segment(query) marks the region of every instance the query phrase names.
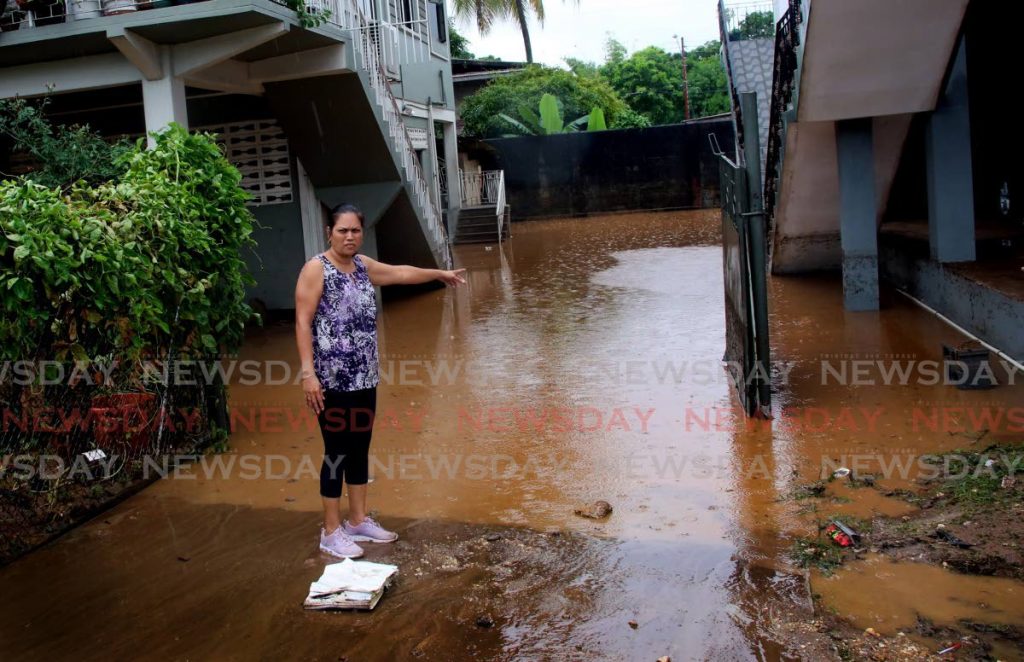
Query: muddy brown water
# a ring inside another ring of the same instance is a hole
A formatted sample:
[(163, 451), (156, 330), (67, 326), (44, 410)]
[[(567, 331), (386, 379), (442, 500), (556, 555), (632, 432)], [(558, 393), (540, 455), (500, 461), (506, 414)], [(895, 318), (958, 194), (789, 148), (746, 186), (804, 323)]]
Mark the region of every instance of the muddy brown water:
[[(886, 292), (883, 313), (843, 312), (840, 281), (831, 277), (772, 279), (772, 349), (787, 377), (776, 376), (776, 421), (751, 427), (733, 413), (735, 402), (721, 369), (724, 318), (718, 212), (702, 211), (551, 220), (521, 224), (504, 247), (459, 246), (455, 260), (469, 269), (467, 286), (387, 303), (380, 321), (383, 382), (379, 394), (369, 505), (403, 537), (395, 546), (372, 546), (367, 558), (399, 564), (400, 580), (373, 613), (308, 613), (299, 608), (307, 587), (329, 560), (317, 553), (320, 433), (303, 414), (301, 390), (291, 384), (232, 385), (236, 430), (220, 465), (194, 464), (0, 572), (0, 656), (5, 659), (130, 657), (188, 659), (658, 659), (799, 659), (775, 623), (780, 607), (808, 611), (811, 590), (856, 625), (880, 621), (894, 631), (914, 621), (914, 599), (891, 600), (880, 618), (870, 598), (885, 590), (906, 597), (924, 580), (958, 599), (932, 602), (927, 616), (938, 624), (974, 617), (994, 589), (1005, 607), (1021, 589), (1014, 581), (975, 582), (943, 570), (885, 566), (884, 583), (868, 564), (827, 581), (789, 566), (786, 554), (794, 535), (812, 534), (825, 512), (812, 512), (791, 496), (795, 487), (821, 477), (822, 467), (861, 458), (883, 487), (906, 487), (914, 477), (886, 476), (869, 462), (875, 455), (908, 457), (970, 445), (978, 411), (1023, 403), (1020, 387), (968, 392), (941, 385), (853, 386), (822, 379), (822, 361), (933, 359), (942, 342), (958, 344), (960, 335), (893, 292)], [(242, 359), (296, 363), (292, 328), (280, 324), (249, 337)], [(835, 488), (836, 513), (903, 515), (913, 510), (876, 490)], [(599, 499), (610, 501), (615, 511), (603, 521), (576, 517), (575, 507)], [(994, 428), (984, 438), (1007, 441), (1015, 435)], [(937, 409), (946, 427), (927, 428)]]

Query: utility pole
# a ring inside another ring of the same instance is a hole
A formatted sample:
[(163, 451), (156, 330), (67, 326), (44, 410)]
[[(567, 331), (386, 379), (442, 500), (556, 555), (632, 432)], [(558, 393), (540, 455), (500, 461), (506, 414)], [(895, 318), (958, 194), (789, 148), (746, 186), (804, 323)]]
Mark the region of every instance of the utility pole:
[(689, 120), (690, 118), (688, 84), (686, 61), (685, 39), (679, 35), (681, 52), (683, 88), (684, 98), (684, 120)]

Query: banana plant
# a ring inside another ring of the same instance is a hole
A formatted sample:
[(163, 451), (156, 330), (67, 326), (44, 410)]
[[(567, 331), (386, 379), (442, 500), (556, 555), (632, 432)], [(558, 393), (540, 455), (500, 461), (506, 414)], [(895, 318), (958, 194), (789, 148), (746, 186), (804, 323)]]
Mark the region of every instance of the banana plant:
[(522, 104), (517, 108), (520, 119), (514, 118), (504, 113), (498, 113), (501, 118), (527, 135), (548, 135), (575, 132), (580, 130), (585, 124), (587, 131), (607, 130), (603, 110), (598, 107), (594, 107), (589, 114), (581, 117), (567, 124), (564, 123), (557, 99), (553, 94), (545, 93), (539, 102), (538, 111), (534, 110), (526, 104)]

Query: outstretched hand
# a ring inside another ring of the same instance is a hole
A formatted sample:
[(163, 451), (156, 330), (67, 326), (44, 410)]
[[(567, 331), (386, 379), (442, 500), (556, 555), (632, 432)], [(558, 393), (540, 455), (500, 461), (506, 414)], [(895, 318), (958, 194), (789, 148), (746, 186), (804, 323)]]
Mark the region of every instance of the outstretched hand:
[(438, 279), (449, 286), (456, 287), (460, 284), (465, 284), (466, 280), (463, 276), (466, 271), (465, 267), (461, 269), (451, 270), (442, 270)]

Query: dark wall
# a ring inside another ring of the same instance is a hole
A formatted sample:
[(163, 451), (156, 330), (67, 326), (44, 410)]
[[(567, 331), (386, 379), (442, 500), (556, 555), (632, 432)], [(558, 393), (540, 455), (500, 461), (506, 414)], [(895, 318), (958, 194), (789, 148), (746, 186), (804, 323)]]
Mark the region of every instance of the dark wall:
[(649, 128), (495, 139), (484, 141), (498, 151), (500, 168), (505, 170), (507, 196), (514, 220), (552, 216), (578, 216), (613, 211), (715, 207), (719, 205), (718, 166), (709, 144), (708, 133), (715, 133), (720, 145), (731, 145), (734, 139), (731, 118), (727, 117)]
[[(1019, 224), (1024, 217), (1024, 162), (1020, 159), (1024, 146), (1024, 134), (1019, 127), (1019, 111), (1016, 103), (1010, 100), (1016, 95), (1018, 84), (1017, 66), (1011, 63), (1020, 62), (1020, 29), (1024, 16), (1024, 3), (998, 3), (973, 1), (969, 6), (965, 22), (967, 49), (969, 100), (973, 153), (972, 160), (976, 216), (979, 221), (998, 221)], [(1009, 192), (1009, 209), (1004, 211), (1000, 206), (1004, 184)]]

